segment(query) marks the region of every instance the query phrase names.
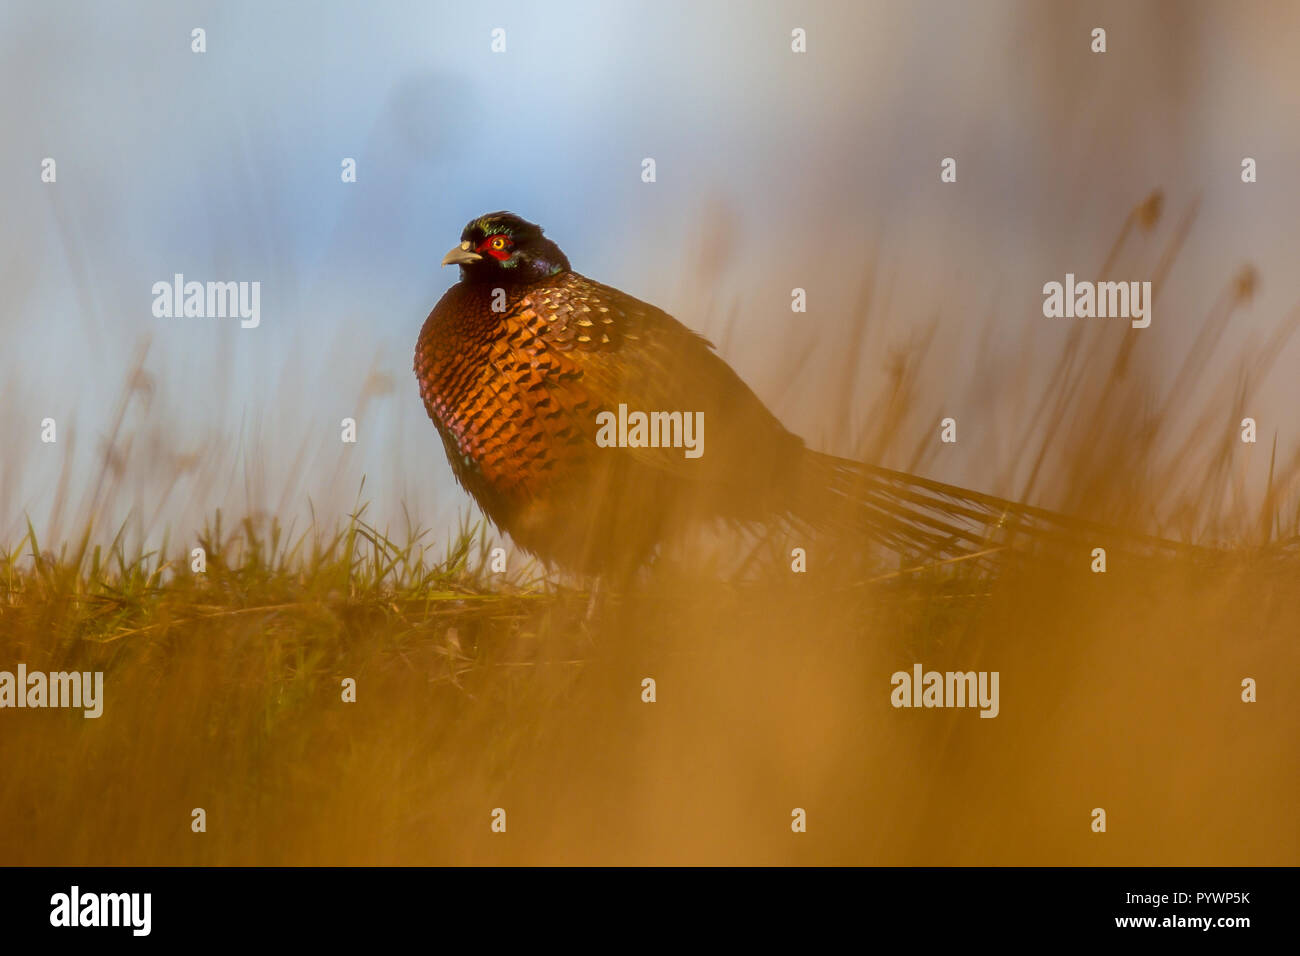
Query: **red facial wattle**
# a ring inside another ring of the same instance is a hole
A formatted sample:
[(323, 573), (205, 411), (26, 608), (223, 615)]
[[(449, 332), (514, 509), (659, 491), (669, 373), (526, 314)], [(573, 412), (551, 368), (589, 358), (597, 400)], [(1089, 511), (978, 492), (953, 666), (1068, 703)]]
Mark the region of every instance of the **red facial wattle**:
[(509, 257), (511, 253), (512, 240), (502, 234), (486, 237), (474, 250), (481, 255), (489, 255), (502, 262)]

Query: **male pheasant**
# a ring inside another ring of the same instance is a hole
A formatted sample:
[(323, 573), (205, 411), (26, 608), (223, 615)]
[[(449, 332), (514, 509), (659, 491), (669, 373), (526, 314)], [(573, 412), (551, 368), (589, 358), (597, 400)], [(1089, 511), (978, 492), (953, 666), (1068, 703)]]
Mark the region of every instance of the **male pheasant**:
[[(745, 525), (787, 524), (824, 532), (855, 533), (906, 556), (934, 560), (1001, 547), (1011, 534), (1028, 530), (1039, 536), (1068, 533), (1078, 523), (1060, 515), (907, 474), (814, 452), (784, 427), (705, 339), (654, 306), (575, 272), (564, 254), (537, 226), (509, 212), (496, 212), (472, 219), (442, 263), (459, 265), (461, 276), (427, 316), (416, 347), (414, 367), (427, 411), (437, 427), (454, 473), (489, 518), (523, 548), (551, 564), (582, 573), (630, 573), (673, 533), (701, 520), (722, 519)], [(688, 457), (681, 447), (605, 447), (598, 441), (600, 412), (616, 413), (620, 407), (647, 412), (702, 413), (705, 439), (700, 457)]]

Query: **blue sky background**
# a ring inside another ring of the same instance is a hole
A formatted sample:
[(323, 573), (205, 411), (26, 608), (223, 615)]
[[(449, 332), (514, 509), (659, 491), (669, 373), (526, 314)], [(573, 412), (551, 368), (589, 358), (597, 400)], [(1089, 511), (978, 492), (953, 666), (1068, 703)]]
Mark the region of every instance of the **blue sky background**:
[[(528, 3), (20, 3), (0, 2), (3, 211), (0, 326), (0, 534), (10, 541), (27, 514), (54, 539), (69, 532), (57, 521), (96, 487), (131, 359), (147, 340), (146, 381), (129, 407), (110, 467), (118, 490), (99, 517), (105, 527), (133, 516), (135, 534), (184, 533), (214, 511), (337, 515), (352, 504), (362, 474), (380, 524), (409, 513), (441, 529), (469, 502), (455, 486), (411, 374), (411, 353), (423, 318), (456, 275), (437, 264), (471, 216), (506, 207), (544, 225), (579, 270), (662, 306), (709, 336), (786, 423), (815, 446), (848, 455), (893, 346), (904, 346), (932, 319), (939, 332), (923, 389), (935, 408), (969, 416), (971, 441), (929, 469), (939, 477), (992, 490), (1016, 470), (1015, 421), (1030, 410), (975, 371), (968, 357), (977, 339), (1046, 373), (1069, 328), (1042, 318), (1042, 283), (1095, 272), (1130, 208), (1158, 186), (1171, 221), (1199, 200), (1200, 216), (1144, 340), (1154, 387), (1171, 374), (1213, 299), (1247, 261), (1261, 272), (1260, 293), (1225, 334), (1219, 361), (1226, 373), (1300, 301), (1295, 265), (1300, 214), (1297, 67), (1300, 9), (1285, 3), (780, 2)], [(261, 328), (241, 331), (237, 320), (155, 319), (150, 287), (179, 271), (191, 279), (262, 282)], [(1294, 447), (1300, 352), (1292, 342), (1257, 406), (1262, 433)], [(877, 276), (870, 337), (855, 339), (865, 272)], [(1243, 186), (1238, 165), (1246, 154), (1259, 160), (1260, 183)], [(342, 417), (359, 418), (358, 446), (337, 441)], [(958, 157), (959, 183), (939, 184), (939, 159)], [(1089, 54), (1088, 31), (1108, 27), (1109, 53)], [(791, 287), (808, 288), (809, 314), (789, 313)], [(39, 443), (39, 421), (58, 419), (59, 445)], [(808, 30), (808, 54), (790, 53), (790, 28)], [(57, 159), (58, 184), (40, 183), (40, 160)], [(358, 183), (340, 183), (341, 158), (357, 159)], [(190, 29), (207, 30), (207, 53), (190, 52)], [(644, 156), (657, 159), (658, 182), (640, 182)], [(507, 53), (490, 52), (492, 28), (506, 29)], [(849, 388), (832, 388), (845, 366), (857, 372)], [(807, 348), (810, 358), (793, 374), (789, 357)]]

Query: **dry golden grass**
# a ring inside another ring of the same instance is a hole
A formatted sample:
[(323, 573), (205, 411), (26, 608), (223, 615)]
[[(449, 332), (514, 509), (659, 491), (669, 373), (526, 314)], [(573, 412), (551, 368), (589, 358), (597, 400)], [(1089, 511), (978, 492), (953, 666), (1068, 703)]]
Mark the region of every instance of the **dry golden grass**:
[[(332, 531), (326, 521), (295, 535), (253, 516), (226, 531), (218, 515), (206, 537), (208, 573), (189, 574), (188, 547), (130, 554), (123, 543), (96, 549), (91, 532), (47, 550), (34, 529), (0, 559), (0, 668), (105, 670), (104, 717), (57, 710), (0, 712), (0, 864), (855, 863), (894, 864), (1296, 864), (1300, 858), (1294, 798), (1299, 786), (1300, 575), (1294, 485), (1300, 457), (1277, 450), (1262, 488), (1245, 481), (1234, 423), (1296, 323), (1289, 318), (1259, 353), (1243, 355), (1240, 381), (1205, 381), (1205, 361), (1255, 280), (1243, 272), (1212, 306), (1170, 394), (1153, 394), (1140, 363), (1154, 361), (1113, 325), (1078, 323), (1052, 377), (1018, 446), (1029, 471), (989, 490), (1104, 518), (1119, 528), (1232, 544), (1215, 562), (1145, 560), (1115, 552), (1106, 575), (1091, 574), (1087, 553), (980, 569), (964, 566), (875, 580), (812, 560), (806, 576), (775, 566), (739, 581), (666, 559), (588, 618), (586, 594), (524, 574), (505, 584), (484, 571), (485, 537), (470, 524), (445, 548), (408, 528), (394, 542), (367, 524), (362, 507)], [(863, 432), (845, 438), (863, 455), (924, 470), (929, 462), (926, 349), (898, 351)], [(1000, 671), (1001, 716), (981, 721), (972, 710), (892, 710), (889, 675), (919, 660), (928, 668)], [(1180, 222), (1163, 248), (1137, 242), (1159, 224), (1155, 196), (1132, 214), (1101, 274), (1140, 257), (1162, 283), (1192, 220)], [(857, 393), (852, 371), (824, 386), (842, 398)], [(790, 833), (791, 808), (808, 810), (808, 833)], [(1240, 702), (1243, 677), (1259, 681), (1259, 703)], [(507, 809), (508, 833), (490, 833), (490, 811)], [(1108, 833), (1089, 831), (1092, 808), (1107, 809)], [(341, 678), (358, 680), (357, 703), (340, 701)], [(193, 807), (207, 810), (208, 832), (189, 832)], [(658, 702), (641, 703), (641, 679), (656, 678)]]

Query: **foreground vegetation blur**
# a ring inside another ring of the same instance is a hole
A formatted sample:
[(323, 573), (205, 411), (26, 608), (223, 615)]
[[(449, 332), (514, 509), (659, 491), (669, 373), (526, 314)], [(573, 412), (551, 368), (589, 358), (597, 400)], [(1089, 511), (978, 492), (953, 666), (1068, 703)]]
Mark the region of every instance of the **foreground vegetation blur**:
[[(929, 566), (920, 555), (883, 574), (810, 546), (807, 574), (794, 574), (779, 551), (733, 574), (705, 553), (664, 555), (627, 591), (590, 600), (589, 583), (548, 576), (514, 552), (507, 575), (490, 571), (491, 532), (471, 517), (446, 541), (413, 527), (372, 527), (363, 486), (351, 513), (287, 527), (273, 514), (215, 515), (201, 536), (151, 549), (95, 522), (97, 505), (120, 491), (108, 466), (87, 512), (54, 515), (52, 540), (33, 526), (0, 555), (0, 669), (105, 671), (104, 716), (61, 710), (0, 711), (0, 864), (724, 863), (1033, 864), (1297, 864), (1300, 851), (1294, 796), (1300, 786), (1300, 703), (1293, 675), (1300, 671), (1300, 572), (1295, 481), (1300, 461), (1282, 416), (1256, 447), (1242, 445), (1236, 425), (1296, 322), (1243, 358), (1240, 379), (1206, 381), (1203, 364), (1257, 280), (1248, 270), (1225, 278), (1223, 297), (1184, 333), (1192, 348), (1166, 393), (1154, 389), (1156, 355), (1114, 325), (1078, 323), (1043, 396), (1026, 395), (1015, 468), (993, 492), (1102, 519), (1124, 533), (1154, 533), (1213, 547), (1205, 557), (1163, 558), (1112, 550), (1105, 575), (1092, 573), (1089, 550), (1033, 552), (1002, 561)], [(889, 352), (863, 429), (834, 449), (927, 472), (939, 468), (927, 392), (935, 377), (923, 344)], [(1000, 671), (1001, 714), (987, 721), (972, 710), (893, 710), (889, 675), (918, 661), (928, 669)], [(1134, 210), (1099, 272), (1104, 277), (1141, 255), (1156, 263), (1157, 295), (1191, 218), (1153, 247), (1161, 204), (1155, 196)], [(828, 409), (858, 390), (853, 379), (823, 375), (818, 396)], [(997, 389), (1022, 389), (1026, 380), (1002, 365)], [(105, 456), (129, 441), (130, 424), (119, 421)], [(790, 832), (794, 807), (808, 811), (808, 833)], [(1106, 808), (1108, 832), (1090, 831), (1092, 808)], [(1241, 702), (1241, 681), (1258, 681), (1258, 703)], [(506, 809), (507, 833), (491, 833), (491, 812)], [(206, 810), (207, 832), (191, 833), (191, 810)], [(192, 547), (205, 549), (206, 571), (191, 571)], [(642, 702), (644, 678), (656, 680), (657, 701)], [(356, 703), (342, 700), (343, 679), (356, 680)]]

